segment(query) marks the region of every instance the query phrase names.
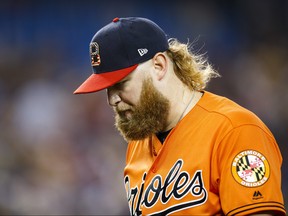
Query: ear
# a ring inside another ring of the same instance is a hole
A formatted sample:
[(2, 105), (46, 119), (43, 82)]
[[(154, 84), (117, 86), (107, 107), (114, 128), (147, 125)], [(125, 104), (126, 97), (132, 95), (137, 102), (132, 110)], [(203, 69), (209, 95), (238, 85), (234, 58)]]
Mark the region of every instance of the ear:
[(157, 80), (162, 80), (165, 75), (167, 71), (168, 67), (168, 60), (164, 53), (159, 52), (158, 54), (157, 52), (153, 58), (153, 64), (155, 71), (154, 75), (155, 75)]

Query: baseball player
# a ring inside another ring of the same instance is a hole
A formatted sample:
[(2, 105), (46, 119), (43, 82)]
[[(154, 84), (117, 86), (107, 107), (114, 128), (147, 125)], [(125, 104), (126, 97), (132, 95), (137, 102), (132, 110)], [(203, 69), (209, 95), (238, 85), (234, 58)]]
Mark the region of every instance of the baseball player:
[(281, 170), (282, 157), (273, 135), (265, 125), (256, 115), (227, 98), (212, 93), (205, 90), (206, 85), (212, 77), (219, 76), (202, 56), (194, 55), (189, 49), (189, 44), (183, 44), (175, 39), (168, 39), (160, 27), (148, 19), (136, 17), (116, 18), (97, 32), (90, 43), (90, 51), (91, 63), (94, 72), (74, 93), (79, 94), (96, 92), (107, 88), (108, 103), (114, 108), (116, 125), (122, 135), (128, 143), (124, 181), (131, 215), (249, 215), (254, 214), (277, 215), (285, 215), (284, 203), (281, 188)]

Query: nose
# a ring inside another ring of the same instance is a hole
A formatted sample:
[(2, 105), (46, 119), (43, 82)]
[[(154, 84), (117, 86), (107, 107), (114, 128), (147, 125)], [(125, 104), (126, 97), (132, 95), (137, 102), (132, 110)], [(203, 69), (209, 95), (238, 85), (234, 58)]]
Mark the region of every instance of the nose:
[(120, 97), (118, 92), (117, 91), (110, 88), (107, 89), (108, 104), (111, 106), (115, 106), (121, 101), (121, 97)]

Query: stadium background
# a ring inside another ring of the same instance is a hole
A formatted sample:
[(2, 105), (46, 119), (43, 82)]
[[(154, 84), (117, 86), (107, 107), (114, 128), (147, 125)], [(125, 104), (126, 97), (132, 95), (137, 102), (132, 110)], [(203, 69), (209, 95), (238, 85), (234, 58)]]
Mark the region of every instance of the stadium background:
[(90, 40), (96, 31), (115, 17), (138, 16), (150, 18), (160, 25), (170, 37), (178, 38), (181, 42), (198, 41), (193, 48), (196, 52), (206, 53), (210, 61), (223, 77), (212, 80), (208, 90), (227, 96), (256, 113), (268, 126), (275, 135), (283, 155), (283, 190), (287, 209), (288, 195), (288, 149), (287, 145), (288, 135), (288, 63), (287, 59), (288, 17), (288, 1), (283, 0), (269, 1), (264, 0), (246, 1), (115, 1), (63, 1), (18, 1), (0, 1), (0, 193), (0, 214), (55, 215), (71, 214), (112, 215), (127, 214), (128, 210), (122, 177), (122, 170), (124, 165), (126, 145), (113, 126), (113, 114), (106, 102), (105, 91), (95, 94), (76, 96), (71, 93), (91, 72), (88, 49)]

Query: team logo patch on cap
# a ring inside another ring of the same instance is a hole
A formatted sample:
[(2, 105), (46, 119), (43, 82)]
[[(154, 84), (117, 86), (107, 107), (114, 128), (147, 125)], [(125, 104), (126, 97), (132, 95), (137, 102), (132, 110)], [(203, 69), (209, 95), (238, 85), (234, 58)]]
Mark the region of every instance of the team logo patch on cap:
[(99, 66), (101, 62), (99, 51), (99, 46), (96, 42), (92, 42), (91, 44), (90, 42), (90, 48), (91, 64), (93, 66)]
[(269, 164), (266, 158), (260, 153), (254, 150), (247, 150), (240, 153), (233, 159), (232, 166), (232, 174), (235, 180), (240, 184), (247, 187), (257, 187), (264, 184), (268, 179), (270, 174), (270, 169)]

